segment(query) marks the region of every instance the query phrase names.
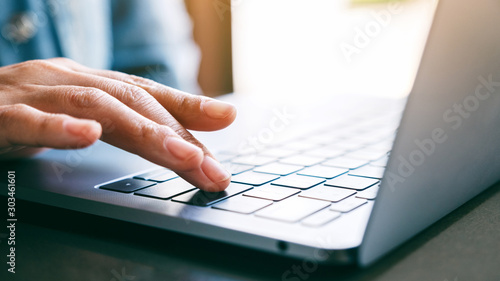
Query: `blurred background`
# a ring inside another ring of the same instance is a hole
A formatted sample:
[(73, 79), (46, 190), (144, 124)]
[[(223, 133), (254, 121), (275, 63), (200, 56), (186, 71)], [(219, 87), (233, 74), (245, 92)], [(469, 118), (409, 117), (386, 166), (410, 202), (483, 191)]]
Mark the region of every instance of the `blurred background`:
[(435, 0), (377, 1), (359, 0), (185, 0), (193, 23), (195, 40), (199, 46), (202, 56), (198, 80), (203, 92), (210, 97), (235, 91), (238, 95), (261, 95), (277, 98), (289, 98), (306, 95), (310, 97), (350, 93), (357, 93), (388, 97), (402, 97), (409, 93), (416, 72), (432, 17)]

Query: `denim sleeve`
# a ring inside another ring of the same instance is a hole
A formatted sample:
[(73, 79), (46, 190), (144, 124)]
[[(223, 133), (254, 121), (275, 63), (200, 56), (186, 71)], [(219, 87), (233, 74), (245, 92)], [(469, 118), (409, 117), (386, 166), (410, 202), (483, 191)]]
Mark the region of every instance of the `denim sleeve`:
[(198, 87), (196, 81), (198, 71), (199, 53), (192, 39), (191, 26), (183, 1), (179, 0), (113, 0), (112, 5), (112, 19), (113, 43), (112, 52), (113, 56), (112, 63), (112, 69), (149, 78), (161, 83), (186, 91), (198, 93)]

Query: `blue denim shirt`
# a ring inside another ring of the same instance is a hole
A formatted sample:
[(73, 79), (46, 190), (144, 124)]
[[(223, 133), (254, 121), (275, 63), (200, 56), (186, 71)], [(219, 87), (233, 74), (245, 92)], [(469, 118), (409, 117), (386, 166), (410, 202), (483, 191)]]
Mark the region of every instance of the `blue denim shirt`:
[[(194, 93), (199, 93), (196, 81), (199, 59), (199, 52), (192, 39), (191, 24), (182, 0), (7, 0), (2, 0), (0, 12), (0, 65), (7, 65), (33, 59), (44, 59), (54, 57), (67, 57), (90, 67), (104, 69), (111, 69), (147, 77), (170, 86)], [(12, 24), (15, 15), (27, 15), (33, 31), (29, 39), (23, 41), (15, 40), (16, 26)]]

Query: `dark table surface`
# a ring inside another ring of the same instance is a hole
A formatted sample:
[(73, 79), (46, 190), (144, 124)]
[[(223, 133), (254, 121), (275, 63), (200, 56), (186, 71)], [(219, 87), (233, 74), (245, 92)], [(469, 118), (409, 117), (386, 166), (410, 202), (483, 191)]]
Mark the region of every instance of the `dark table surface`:
[[(19, 220), (16, 227), (16, 274), (8, 274), (5, 262), (7, 251), (7, 230), (0, 230), (2, 266), (0, 280), (101, 280), (105, 281), (178, 280), (396, 280), (460, 281), (465, 280), (500, 280), (500, 183), (470, 201), (412, 239), (369, 268), (363, 269), (354, 266), (340, 267), (309, 264), (310, 272), (283, 277), (283, 273), (301, 265), (303, 261), (286, 258), (229, 245), (128, 223), (25, 202), (18, 202), (17, 209)], [(2, 197), (1, 201), (6, 202), (6, 198)]]

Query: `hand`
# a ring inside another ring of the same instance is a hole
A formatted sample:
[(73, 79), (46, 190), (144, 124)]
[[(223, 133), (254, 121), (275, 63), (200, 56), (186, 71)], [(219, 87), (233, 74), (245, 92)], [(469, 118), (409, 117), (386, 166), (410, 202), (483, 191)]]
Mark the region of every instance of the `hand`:
[(206, 191), (220, 191), (226, 188), (230, 181), (230, 175), (213, 157), (207, 149), (185, 129), (209, 131), (221, 129), (232, 123), (236, 115), (236, 110), (232, 105), (201, 96), (190, 95), (146, 79), (117, 72), (91, 69), (64, 58), (55, 59), (30, 61), (0, 68), (0, 158), (30, 155), (44, 147), (57, 148), (82, 148), (90, 145), (99, 139), (140, 156), (159, 165), (169, 168), (194, 185)]

